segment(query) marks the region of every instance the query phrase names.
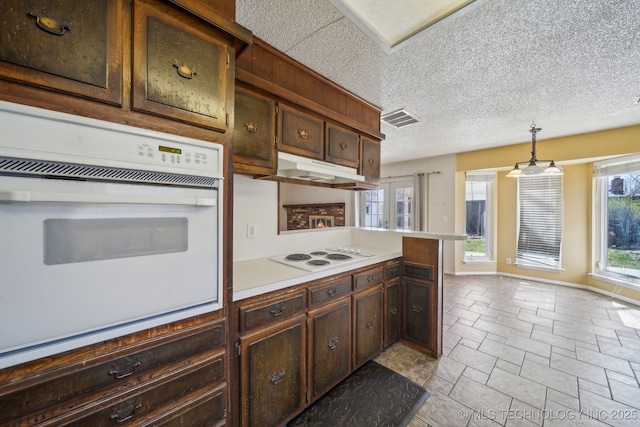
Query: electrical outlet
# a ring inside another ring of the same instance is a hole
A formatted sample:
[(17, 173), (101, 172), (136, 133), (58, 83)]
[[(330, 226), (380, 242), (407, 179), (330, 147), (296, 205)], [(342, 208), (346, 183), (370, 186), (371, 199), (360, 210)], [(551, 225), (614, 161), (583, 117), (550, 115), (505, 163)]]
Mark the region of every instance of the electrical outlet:
[(254, 224), (247, 224), (247, 238), (251, 238), (252, 239), (256, 237), (256, 225)]
[(512, 259), (510, 258), (506, 258), (506, 264), (512, 264)]

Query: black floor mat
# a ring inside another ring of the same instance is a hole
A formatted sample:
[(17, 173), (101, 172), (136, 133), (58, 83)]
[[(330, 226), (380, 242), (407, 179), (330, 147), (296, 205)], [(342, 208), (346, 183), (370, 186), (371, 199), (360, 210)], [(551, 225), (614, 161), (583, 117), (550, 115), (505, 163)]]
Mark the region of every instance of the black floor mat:
[(302, 426), (335, 427), (345, 426), (354, 427), (387, 427), (406, 426), (411, 420), (428, 397), (429, 393), (426, 389), (401, 375), (371, 360), (357, 370), (288, 424), (288, 427)]

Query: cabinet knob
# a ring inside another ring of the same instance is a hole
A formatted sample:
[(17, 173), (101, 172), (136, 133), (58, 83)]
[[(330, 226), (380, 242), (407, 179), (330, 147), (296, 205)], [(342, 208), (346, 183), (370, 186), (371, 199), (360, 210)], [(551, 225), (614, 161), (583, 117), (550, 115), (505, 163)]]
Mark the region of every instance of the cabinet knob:
[(346, 150), (347, 148), (347, 144), (343, 143), (340, 143), (339, 145), (342, 150)]
[(367, 276), (367, 279), (368, 283), (371, 283), (375, 281), (376, 279), (375, 275), (371, 275)]
[(334, 350), (337, 347), (338, 343), (338, 339), (336, 336), (329, 341), (328, 346), (330, 350)]
[(421, 306), (417, 304), (413, 304), (411, 307), (413, 311), (418, 313), (422, 311), (422, 306)]
[(115, 410), (117, 411), (109, 417), (117, 423), (123, 423), (127, 421), (132, 419), (135, 415), (137, 410), (143, 406), (140, 404), (136, 404), (128, 403)]
[(191, 79), (197, 75), (196, 70), (195, 72), (195, 67), (191, 68), (185, 63), (181, 65), (179, 65), (178, 60), (174, 58), (174, 62), (173, 67), (177, 68), (177, 73), (182, 77), (186, 79)]
[(283, 314), (283, 313), (285, 309), (286, 308), (284, 304), (281, 303), (276, 305), (270, 309), (270, 313), (273, 317), (277, 317)]
[(257, 132), (257, 128), (258, 128), (257, 124), (250, 122), (248, 122), (244, 125), (248, 132), (255, 133)]
[(299, 136), (304, 139), (307, 139), (309, 135), (307, 131), (303, 129), (299, 129), (298, 132)]
[(284, 379), (285, 375), (285, 374), (284, 370), (279, 370), (271, 375), (270, 380), (273, 385), (276, 385), (280, 383)]
[(337, 289), (334, 287), (332, 287), (327, 290), (327, 292), (328, 296), (332, 297), (333, 296), (337, 293)]
[(368, 162), (370, 166), (373, 166), (375, 163), (376, 162), (372, 159), (369, 159)]
[(141, 367), (141, 361), (136, 358), (125, 358), (112, 364), (111, 370), (109, 371), (109, 375), (113, 375), (117, 379), (121, 379), (129, 376), (133, 374), (140, 365)]
[(397, 309), (398, 308), (394, 307), (390, 309), (390, 314), (392, 315), (396, 315), (397, 313)]
[(371, 329), (373, 328), (373, 324), (374, 324), (373, 320), (370, 320), (366, 322), (366, 327), (367, 329)]
[(28, 12), (27, 14), (30, 18), (34, 18), (38, 27), (48, 33), (55, 35), (62, 35), (66, 32), (71, 30), (70, 26), (64, 22), (60, 23), (54, 19), (38, 15), (32, 12)]

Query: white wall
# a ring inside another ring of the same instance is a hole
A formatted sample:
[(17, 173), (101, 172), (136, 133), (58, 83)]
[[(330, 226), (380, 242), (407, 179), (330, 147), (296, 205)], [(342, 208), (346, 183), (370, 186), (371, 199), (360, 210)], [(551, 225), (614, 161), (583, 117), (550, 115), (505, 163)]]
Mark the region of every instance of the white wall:
[[(416, 173), (427, 173), (427, 227), (425, 231), (433, 233), (455, 233), (455, 183), (456, 161), (455, 155), (450, 155), (381, 165), (381, 178), (408, 175)], [(453, 241), (445, 241), (444, 250), (444, 272), (453, 274), (455, 270), (455, 250)]]

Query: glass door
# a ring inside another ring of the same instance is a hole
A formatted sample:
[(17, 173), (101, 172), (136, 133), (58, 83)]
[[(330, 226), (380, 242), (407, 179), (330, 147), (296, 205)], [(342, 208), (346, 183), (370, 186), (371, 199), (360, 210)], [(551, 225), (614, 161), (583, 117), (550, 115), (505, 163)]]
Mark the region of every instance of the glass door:
[(361, 193), (360, 225), (366, 227), (393, 229), (401, 229), (410, 230), (412, 226), (413, 180), (396, 181), (382, 182), (378, 189), (365, 191)]

